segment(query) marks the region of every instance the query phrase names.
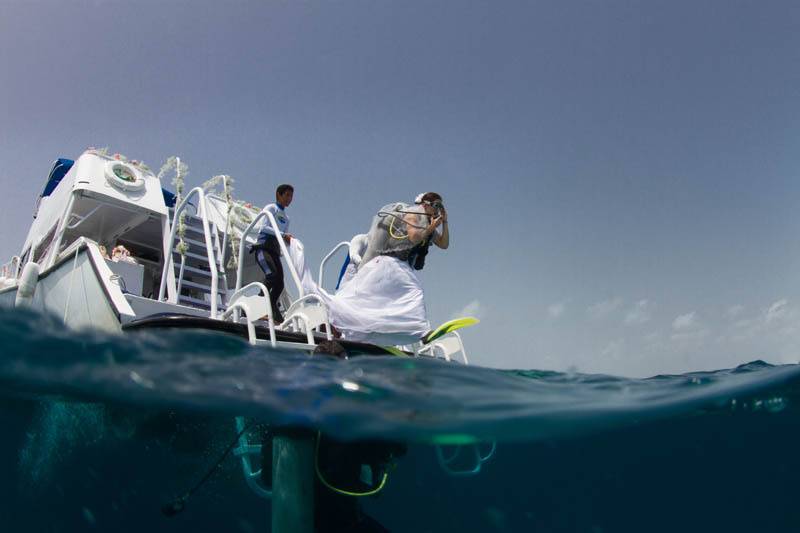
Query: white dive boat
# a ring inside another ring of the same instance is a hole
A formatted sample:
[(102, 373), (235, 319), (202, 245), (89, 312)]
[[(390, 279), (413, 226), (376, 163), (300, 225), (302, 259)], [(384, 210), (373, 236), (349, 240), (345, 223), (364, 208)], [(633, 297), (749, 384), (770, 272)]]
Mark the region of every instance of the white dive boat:
[[(295, 297), (283, 292), (284, 322), (276, 326), (266, 288), (259, 281), (264, 276), (242, 243), (253, 243), (264, 216), (277, 232), (274, 216), (233, 200), (226, 194), (207, 193), (200, 186), (190, 190), (176, 206), (176, 196), (162, 188), (161, 180), (142, 164), (89, 148), (75, 160), (58, 159), (49, 174), (21, 252), (0, 270), (0, 305), (9, 308), (23, 306), (61, 317), (68, 328), (95, 328), (110, 332), (151, 328), (186, 328), (212, 330), (243, 336), (253, 344), (312, 352), (319, 340), (331, 339), (325, 304), (313, 294), (306, 294), (292, 260), (284, 263), (294, 283)], [(286, 468), (276, 463), (272, 485), (294, 495), (281, 497), (282, 505), (273, 504), (273, 525), (276, 531), (307, 531), (309, 506), (285, 503), (302, 501), (309, 487), (297, 485), (298, 471), (309, 468), (308, 442), (287, 437), (275, 444), (286, 454), (297, 454)], [(414, 346), (386, 347), (363, 343), (340, 341), (349, 355), (433, 355), (449, 360), (457, 354), (466, 363), (464, 348), (456, 329), (468, 323), (446, 324)], [(240, 445), (234, 452), (240, 457), (248, 484), (261, 496), (272, 496), (259, 482), (259, 471), (251, 465), (251, 459), (260, 453), (260, 446), (248, 443), (243, 418), (236, 419)], [(340, 241), (325, 258), (319, 268), (319, 287), (326, 262), (349, 243)], [(475, 449), (477, 469), (462, 473), (475, 473), (486, 459)], [(106, 250), (125, 250), (121, 257), (109, 258)], [(449, 471), (449, 460), (439, 453), (439, 461)], [(282, 239), (278, 240), (285, 258), (289, 256)]]
[[(225, 331), (245, 337), (255, 344), (268, 343), (276, 347), (313, 350), (318, 339), (331, 337), (319, 331), (330, 331), (324, 303), (312, 294), (305, 294), (298, 272), (290, 260), (284, 264), (294, 283), (294, 296), (285, 291), (282, 297), (286, 320), (275, 326), (265, 287), (258, 281), (264, 278), (253, 258), (238, 242), (253, 243), (263, 219), (277, 228), (273, 215), (196, 186), (175, 206), (176, 196), (163, 188), (160, 180), (145, 165), (89, 148), (75, 160), (57, 159), (37, 203), (34, 219), (19, 255), (12, 258), (0, 271), (0, 305), (7, 307), (24, 306), (59, 316), (69, 328), (95, 328), (110, 332), (150, 327), (197, 328)], [(405, 349), (409, 353), (466, 358), (460, 337), (454, 332)], [(348, 353), (396, 354), (398, 349), (341, 340)], [(349, 243), (340, 241), (323, 260), (319, 270), (320, 287), (326, 262)], [(110, 258), (108, 252), (121, 246), (126, 256)], [(285, 257), (289, 257), (283, 242), (279, 239)]]
[[(26, 305), (34, 309), (62, 316), (66, 325), (74, 328), (91, 327), (113, 332), (132, 321), (155, 313), (178, 312), (190, 315), (214, 316), (227, 291), (224, 272), (220, 272), (221, 259), (218, 224), (222, 222), (208, 206), (212, 202), (201, 192), (192, 191), (186, 200), (194, 200), (198, 212), (187, 221), (186, 241), (188, 246), (184, 285), (181, 292), (177, 292), (176, 277), (172, 267), (176, 246), (169, 241), (175, 196), (162, 190), (160, 181), (146, 167), (107, 156), (101, 152), (87, 149), (77, 160), (57, 159), (37, 203), (34, 219), (20, 254), (3, 267), (0, 290), (0, 304), (7, 306)], [(130, 260), (115, 262), (105, 252), (119, 245), (130, 251)], [(157, 298), (163, 277), (167, 288), (167, 298)], [(216, 299), (210, 297), (213, 289), (218, 291)]]

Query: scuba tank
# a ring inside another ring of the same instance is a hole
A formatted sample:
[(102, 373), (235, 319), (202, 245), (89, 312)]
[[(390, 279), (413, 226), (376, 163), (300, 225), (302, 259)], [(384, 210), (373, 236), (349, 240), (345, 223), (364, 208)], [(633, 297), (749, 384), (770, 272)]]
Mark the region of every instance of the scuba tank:
[(364, 265), (376, 256), (385, 255), (396, 257), (404, 261), (408, 261), (413, 249), (417, 246), (410, 242), (408, 235), (408, 227), (410, 223), (405, 219), (408, 214), (420, 215), (420, 227), (427, 227), (427, 217), (420, 207), (399, 202), (383, 206), (373, 219), (367, 240), (368, 244), (360, 265)]

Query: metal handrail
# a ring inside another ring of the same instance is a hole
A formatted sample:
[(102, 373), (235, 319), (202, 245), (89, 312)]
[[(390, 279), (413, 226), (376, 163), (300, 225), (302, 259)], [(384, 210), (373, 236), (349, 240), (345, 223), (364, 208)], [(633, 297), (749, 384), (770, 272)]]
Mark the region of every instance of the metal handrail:
[[(89, 218), (103, 206), (103, 204), (98, 204), (87, 214), (82, 216), (75, 213), (72, 213), (68, 222), (66, 226), (66, 229), (72, 230), (76, 228), (85, 221)], [(72, 218), (76, 218), (77, 222), (70, 224), (69, 222)]]
[(6, 263), (2, 266), (2, 275), (7, 278), (12, 277), (17, 280), (19, 276), (20, 262), (20, 257), (15, 255), (16, 256), (12, 256), (11, 260)]
[[(53, 245), (52, 249), (47, 250), (42, 255), (41, 260), (44, 265), (48, 268), (54, 265), (57, 258), (64, 234), (67, 229), (67, 225), (71, 216), (76, 198), (80, 193), (74, 190), (70, 195), (65, 209), (61, 217), (56, 224), (55, 233), (51, 242)], [(33, 261), (35, 257), (33, 251), (29, 257), (29, 261)], [(52, 251), (48, 260), (46, 255), (50, 250)], [(41, 245), (41, 241), (36, 247), (37, 248)]]
[(324, 288), (323, 282), (324, 268), (326, 263), (340, 248), (345, 247), (349, 247), (350, 243), (349, 241), (342, 241), (335, 246), (323, 259), (320, 265), (319, 270), (319, 274), (318, 278), (319, 282), (318, 284), (320, 288)]
[[(241, 287), (243, 270), (244, 254), (247, 243), (246, 239), (259, 221), (266, 216), (276, 236), (281, 234), (278, 228), (277, 222), (271, 212), (267, 211), (261, 211), (248, 226), (242, 234), (239, 251), (236, 286), (234, 290), (238, 291)], [(282, 238), (277, 238), (281, 251), (286, 260), (287, 266), (298, 290), (298, 298), (302, 298), (305, 294), (298, 274), (295, 269), (287, 248)]]
[[(172, 249), (178, 224), (179, 217), (188, 204), (188, 200), (194, 195), (198, 195), (198, 214), (202, 221), (206, 251), (211, 277), (211, 294), (210, 298), (211, 312), (211, 318), (217, 318), (218, 278), (218, 270), (211, 240), (204, 190), (200, 187), (196, 187), (188, 192), (186, 196), (175, 210), (168, 244), (164, 251), (164, 265), (159, 292), (158, 300), (163, 302), (169, 268), (174, 268), (174, 262), (172, 256)], [(177, 281), (176, 286), (182, 281), (182, 271)], [(178, 296), (176, 291), (176, 300)]]

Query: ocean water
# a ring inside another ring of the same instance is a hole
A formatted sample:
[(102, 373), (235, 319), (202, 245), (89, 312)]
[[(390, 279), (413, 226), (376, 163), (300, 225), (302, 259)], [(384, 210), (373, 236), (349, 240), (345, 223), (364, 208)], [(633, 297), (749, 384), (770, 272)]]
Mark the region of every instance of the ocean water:
[[(800, 366), (773, 366), (757, 361), (733, 369), (640, 379), (525, 370), (503, 371), (428, 360), (391, 357), (361, 357), (344, 360), (250, 347), (244, 340), (222, 334), (182, 331), (133, 332), (120, 336), (66, 330), (56, 319), (28, 312), (0, 311), (2, 346), (0, 360), (0, 532), (270, 531), (270, 502), (255, 495), (245, 484), (238, 458), (228, 455), (177, 516), (164, 517), (162, 506), (197, 483), (235, 439), (234, 416), (243, 416), (253, 424), (247, 433), (254, 440), (283, 426), (320, 432), (349, 450), (369, 450), (363, 442), (390, 442), (402, 448), (379, 495), (358, 499), (359, 510), (387, 530), (416, 532), (575, 531), (594, 533), (624, 531), (800, 531), (800, 508), (798, 504)], [(332, 515), (328, 530), (341, 530)]]

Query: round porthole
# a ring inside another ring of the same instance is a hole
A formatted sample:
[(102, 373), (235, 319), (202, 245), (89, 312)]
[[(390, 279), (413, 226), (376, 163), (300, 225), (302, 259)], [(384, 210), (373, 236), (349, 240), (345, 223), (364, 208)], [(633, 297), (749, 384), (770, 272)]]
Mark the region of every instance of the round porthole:
[(111, 161), (107, 164), (105, 173), (107, 181), (117, 188), (124, 191), (139, 191), (144, 187), (145, 181), (132, 166), (120, 161)]

